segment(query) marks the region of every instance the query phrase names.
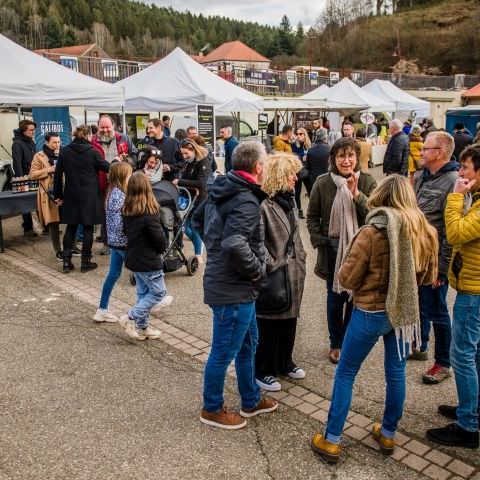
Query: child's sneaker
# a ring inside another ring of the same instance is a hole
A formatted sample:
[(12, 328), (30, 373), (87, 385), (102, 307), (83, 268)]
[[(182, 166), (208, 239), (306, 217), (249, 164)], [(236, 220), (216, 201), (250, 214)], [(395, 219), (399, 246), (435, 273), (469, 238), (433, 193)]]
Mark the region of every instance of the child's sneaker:
[(118, 321), (119, 320), (117, 316), (112, 313), (107, 310), (109, 309), (102, 309), (98, 308), (93, 318), (94, 322), (105, 322), (114, 323)]
[(151, 312), (154, 313), (160, 310), (165, 307), (169, 306), (172, 302), (173, 300), (173, 296), (167, 295), (164, 298), (158, 302), (151, 308)]
[(142, 330), (136, 328), (135, 322), (128, 321), (126, 327), (126, 332), (129, 337), (133, 339), (141, 341), (146, 340), (147, 337)]
[(135, 327), (135, 323), (134, 320), (130, 319), (128, 314), (124, 314), (119, 317), (118, 322), (122, 328), (126, 328), (129, 323), (132, 323)]
[(155, 328), (150, 325), (145, 329), (137, 329), (139, 335), (142, 335), (149, 339), (157, 339), (161, 337), (162, 333), (159, 329)]

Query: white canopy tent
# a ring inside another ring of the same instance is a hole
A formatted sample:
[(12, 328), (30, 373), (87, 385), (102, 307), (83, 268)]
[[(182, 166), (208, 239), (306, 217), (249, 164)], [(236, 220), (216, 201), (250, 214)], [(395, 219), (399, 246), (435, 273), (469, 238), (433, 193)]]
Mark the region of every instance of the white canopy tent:
[(196, 105), (201, 104), (213, 105), (218, 112), (263, 112), (263, 101), (261, 97), (231, 83), (214, 74), (195, 61), (181, 49), (177, 47), (167, 56), (143, 70), (115, 84), (125, 88), (126, 102), (126, 111), (133, 112), (165, 111), (172, 112), (188, 112), (195, 111)]
[(86, 108), (111, 110), (124, 105), (124, 92), (122, 88), (90, 77), (71, 70), (24, 48), (0, 34), (0, 63), (2, 71), (0, 78), (0, 105), (11, 106), (80, 106)]
[(375, 95), (363, 90), (348, 78), (344, 78), (338, 83), (327, 90), (321, 87), (300, 98), (317, 95), (325, 98), (330, 110), (338, 110), (347, 113), (352, 113), (357, 111), (386, 112), (394, 111), (395, 105), (393, 102), (384, 100)]
[(415, 113), (416, 117), (421, 117), (421, 118), (430, 116), (430, 102), (418, 98), (402, 90), (389, 81), (383, 80), (375, 79), (361, 89), (387, 101), (393, 102), (395, 105), (393, 112), (397, 113), (402, 112)]
[(310, 100), (303, 97), (272, 97), (264, 100), (264, 110), (305, 110), (326, 109), (328, 108), (327, 104), (325, 100), (319, 99), (314, 99)]
[(327, 85), (323, 84), (318, 87), (310, 92), (300, 97), (301, 99), (308, 100), (316, 100), (321, 99), (325, 100), (327, 95), (328, 90), (329, 92), (329, 88)]

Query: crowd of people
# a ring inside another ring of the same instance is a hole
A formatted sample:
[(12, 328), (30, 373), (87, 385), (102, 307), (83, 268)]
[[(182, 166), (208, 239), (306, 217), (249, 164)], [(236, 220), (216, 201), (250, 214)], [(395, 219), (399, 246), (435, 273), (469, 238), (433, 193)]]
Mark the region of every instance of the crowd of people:
[[(427, 124), (422, 128), (393, 119), (389, 125), (390, 138), (383, 164), (385, 178), (377, 184), (369, 169), (368, 129), (356, 129), (348, 118), (342, 127), (343, 136), (330, 145), (325, 121), (318, 121), (313, 144), (306, 129), (285, 125), (273, 142), (274, 152), (268, 155), (264, 145), (255, 141), (237, 142), (228, 126), (220, 130), (226, 145), (225, 174), (212, 177), (215, 160), (194, 126), (170, 137), (170, 119), (150, 119), (141, 151), (115, 129), (111, 117), (101, 116), (96, 134), (85, 124), (75, 130), (72, 143), (62, 148), (57, 135), (47, 134), (42, 152), (34, 154), (30, 120), (20, 124), (21, 144), (13, 147), (31, 162), (15, 159), (15, 168), (27, 170), (41, 182), (37, 208), (66, 274), (74, 268), (72, 260), (76, 247), (78, 226), (82, 224), (81, 272), (87, 272), (97, 266), (91, 261), (94, 225), (103, 225), (101, 239), (110, 253), (110, 265), (94, 320), (98, 322), (119, 322), (131, 338), (138, 340), (161, 338), (161, 332), (150, 325), (149, 314), (173, 303), (165, 285), (163, 256), (168, 244), (148, 169), (161, 167), (162, 178), (191, 192), (195, 209), (184, 230), (200, 259), (205, 245), (207, 259), (203, 280), (204, 301), (212, 309), (213, 327), (211, 350), (205, 367), (201, 423), (230, 430), (246, 427), (246, 418), (275, 411), (279, 404), (261, 392), (282, 390), (281, 376), (302, 380), (307, 373), (294, 359), (296, 329), (301, 310), (306, 274), (306, 257), (298, 222), (305, 217), (311, 244), (317, 251), (315, 274), (327, 283), (326, 313), (330, 343), (328, 358), (336, 366), (332, 399), (325, 432), (313, 435), (311, 448), (330, 462), (339, 461), (342, 432), (351, 402), (353, 384), (360, 367), (381, 336), (385, 346), (386, 400), (382, 422), (373, 426), (372, 435), (385, 455), (394, 453), (396, 433), (406, 394), (406, 360), (428, 361), (431, 327), (435, 335), (434, 363), (423, 373), (424, 384), (444, 382), (454, 373), (459, 405), (439, 405), (438, 412), (455, 422), (425, 433), (432, 441), (447, 445), (478, 449), (480, 345), (480, 145), (467, 138), (462, 124), (456, 124), (454, 137)], [(119, 319), (108, 310), (109, 298), (124, 266), (134, 273), (137, 292), (136, 304)], [(239, 415), (225, 407), (223, 394), (226, 371), (234, 360), (241, 402)], [(449, 284), (457, 293), (451, 322), (446, 299)], [(301, 204), (302, 185), (310, 198), (305, 216)], [(59, 222), (67, 225), (60, 251)], [(26, 216), (23, 223), (26, 235), (33, 230)]]

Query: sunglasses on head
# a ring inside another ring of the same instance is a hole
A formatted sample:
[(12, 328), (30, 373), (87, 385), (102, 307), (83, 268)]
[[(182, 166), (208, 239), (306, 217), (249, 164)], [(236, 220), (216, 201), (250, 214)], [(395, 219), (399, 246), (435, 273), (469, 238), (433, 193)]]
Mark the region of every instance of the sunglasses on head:
[(160, 155), (161, 157), (162, 153), (161, 150), (153, 149), (149, 149), (148, 151), (147, 149), (147, 154), (152, 155)]
[(189, 139), (187, 138), (180, 141), (180, 146), (193, 145), (192, 141)]

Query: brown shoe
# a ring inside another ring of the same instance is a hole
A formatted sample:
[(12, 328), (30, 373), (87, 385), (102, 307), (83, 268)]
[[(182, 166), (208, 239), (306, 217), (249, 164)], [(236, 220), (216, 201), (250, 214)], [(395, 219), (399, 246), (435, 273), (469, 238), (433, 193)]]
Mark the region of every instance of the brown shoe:
[(240, 415), (247, 418), (255, 416), (259, 414), (268, 413), (275, 411), (278, 407), (278, 402), (273, 399), (265, 397), (261, 397), (261, 398), (257, 406), (251, 409), (246, 409), (242, 408), (240, 411)]
[(323, 435), (316, 433), (313, 437), (311, 441), (311, 448), (314, 452), (318, 454), (324, 458), (329, 462), (334, 463), (338, 463), (340, 457), (341, 449), (342, 448), (340, 444), (335, 444), (330, 442), (323, 437)]
[(330, 349), (329, 356), (329, 361), (333, 364), (338, 364), (340, 356), (340, 349)]
[(200, 417), (200, 421), (208, 425), (228, 430), (233, 430), (240, 429), (246, 426), (246, 421), (239, 415), (235, 413), (229, 411), (224, 407), (220, 412), (212, 413), (202, 410)]
[(374, 439), (378, 442), (380, 447), (380, 451), (385, 455), (392, 455), (394, 451), (395, 444), (394, 439), (385, 437), (381, 432), (381, 427), (380, 423), (375, 423), (372, 428), (372, 435)]

